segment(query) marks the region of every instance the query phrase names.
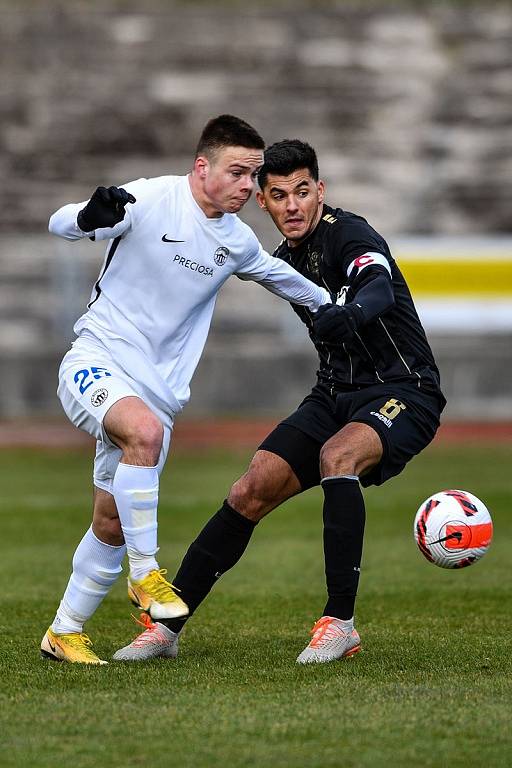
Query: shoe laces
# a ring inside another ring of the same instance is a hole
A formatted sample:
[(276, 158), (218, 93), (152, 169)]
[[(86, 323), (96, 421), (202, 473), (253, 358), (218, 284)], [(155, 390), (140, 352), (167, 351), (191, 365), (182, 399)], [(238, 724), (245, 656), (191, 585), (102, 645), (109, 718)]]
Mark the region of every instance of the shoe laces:
[(152, 597), (154, 597), (157, 601), (162, 603), (175, 601), (177, 597), (174, 590), (180, 591), (164, 578), (165, 574), (167, 573), (167, 569), (163, 568), (161, 569), (152, 571), (146, 578), (151, 582), (148, 586)]
[(66, 639), (68, 644), (74, 648), (79, 650), (83, 653), (90, 658), (97, 658), (96, 654), (91, 650), (92, 642), (87, 634), (83, 633), (73, 633), (67, 635)]
[(132, 613), (132, 617), (136, 623), (146, 628), (144, 632), (143, 632), (131, 643), (132, 647), (143, 647), (149, 643), (155, 644), (168, 643), (168, 639), (159, 628), (156, 623), (153, 622), (149, 614), (145, 612), (141, 613), (139, 618), (135, 617)]
[(340, 634), (345, 635), (345, 631), (340, 627), (335, 624), (330, 616), (323, 616), (314, 625), (310, 632), (313, 637), (309, 644), (312, 648), (320, 646), (340, 636)]

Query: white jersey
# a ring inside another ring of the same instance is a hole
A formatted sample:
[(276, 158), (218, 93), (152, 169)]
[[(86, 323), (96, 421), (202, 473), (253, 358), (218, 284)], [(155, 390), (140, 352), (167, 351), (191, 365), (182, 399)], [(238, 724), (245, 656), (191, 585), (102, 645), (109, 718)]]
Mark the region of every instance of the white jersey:
[[(226, 280), (234, 274), (243, 279), (256, 281), (277, 295), (315, 311), (330, 299), (328, 292), (309, 281), (280, 259), (273, 258), (263, 249), (252, 230), (234, 214), (225, 214), (217, 218), (207, 218), (192, 196), (188, 176), (165, 176), (151, 179), (140, 179), (122, 186), (136, 197), (136, 203), (127, 205), (124, 219), (112, 228), (97, 229), (94, 233), (95, 239), (109, 239), (104, 262), (87, 310), (73, 327), (76, 334), (94, 335), (109, 351), (113, 359), (131, 378), (144, 384), (167, 410), (177, 413), (189, 399), (191, 379), (204, 348), (218, 291)], [(91, 236), (79, 229), (76, 223), (77, 213), (86, 206), (85, 202), (64, 206), (51, 216), (49, 231), (70, 240)]]

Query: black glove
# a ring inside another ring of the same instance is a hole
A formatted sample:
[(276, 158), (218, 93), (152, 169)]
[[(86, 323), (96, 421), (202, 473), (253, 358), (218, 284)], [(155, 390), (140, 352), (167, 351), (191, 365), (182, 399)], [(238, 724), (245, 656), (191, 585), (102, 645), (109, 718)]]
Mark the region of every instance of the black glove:
[(112, 227), (116, 224), (124, 219), (125, 213), (125, 207), (127, 203), (136, 203), (135, 197), (124, 189), (113, 186), (107, 188), (99, 186), (95, 191), (86, 206), (78, 213), (77, 220), (78, 227), (84, 232), (91, 232), (97, 229), (107, 227)]
[(351, 304), (340, 306), (333, 304), (326, 304), (321, 306), (313, 317), (313, 330), (316, 337), (320, 340), (334, 342), (350, 342), (353, 338), (356, 332), (364, 320), (363, 312), (360, 306), (356, 304)]

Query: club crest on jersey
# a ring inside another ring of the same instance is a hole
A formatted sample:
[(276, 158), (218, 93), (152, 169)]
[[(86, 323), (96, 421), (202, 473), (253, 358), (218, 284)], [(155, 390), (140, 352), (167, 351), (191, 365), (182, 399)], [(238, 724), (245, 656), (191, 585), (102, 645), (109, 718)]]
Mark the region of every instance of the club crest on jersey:
[(229, 248), (222, 246), (215, 251), (214, 255), (214, 259), (215, 263), (219, 266), (223, 266), (225, 264), (230, 253)]
[(108, 390), (104, 388), (100, 388), (95, 391), (91, 396), (91, 402), (93, 406), (98, 407), (102, 405), (106, 401), (108, 397)]
[(313, 250), (308, 252), (307, 261), (308, 270), (309, 270), (311, 274), (318, 278), (320, 277), (320, 268), (321, 254), (317, 251)]

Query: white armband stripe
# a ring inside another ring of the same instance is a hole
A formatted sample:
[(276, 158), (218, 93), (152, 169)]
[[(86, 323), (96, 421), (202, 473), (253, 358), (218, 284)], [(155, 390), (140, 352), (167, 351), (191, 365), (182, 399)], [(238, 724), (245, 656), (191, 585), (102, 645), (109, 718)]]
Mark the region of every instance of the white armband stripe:
[(366, 252), (366, 253), (356, 258), (349, 266), (347, 271), (347, 275), (349, 278), (356, 267), (357, 271), (354, 277), (358, 275), (362, 269), (368, 266), (375, 265), (379, 265), (385, 267), (391, 277), (391, 271), (389, 263), (385, 256), (377, 252)]

